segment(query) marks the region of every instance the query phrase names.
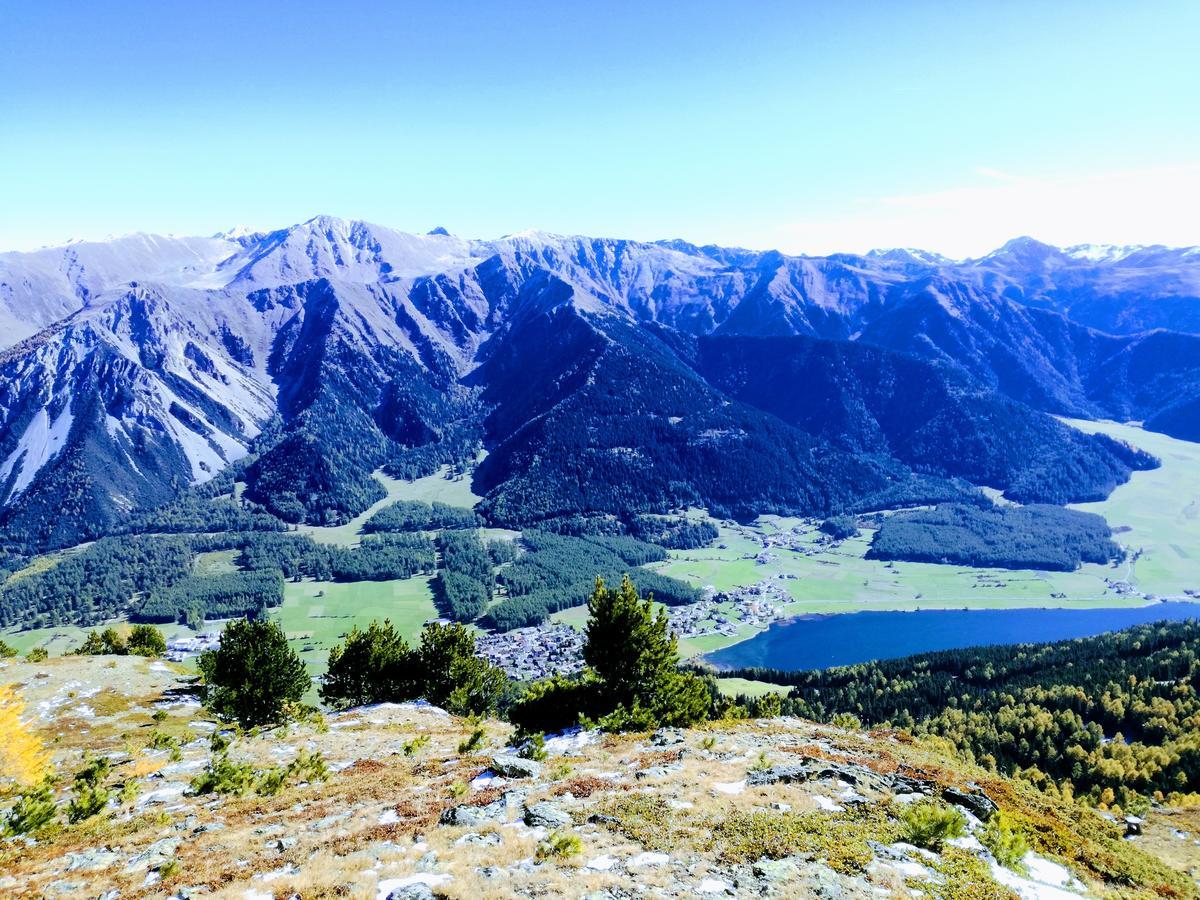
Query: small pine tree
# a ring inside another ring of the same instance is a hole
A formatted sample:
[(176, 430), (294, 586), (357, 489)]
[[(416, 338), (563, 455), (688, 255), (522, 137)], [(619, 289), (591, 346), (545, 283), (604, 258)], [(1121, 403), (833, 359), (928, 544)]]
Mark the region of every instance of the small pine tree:
[(101, 635), (101, 639), (103, 646), (103, 653), (109, 655), (126, 655), (129, 651), (126, 641), (118, 631), (113, 627), (109, 627), (104, 630)]
[(278, 723), (284, 720), (287, 704), (297, 704), (310, 685), (310, 680), (303, 663), (288, 644), (285, 634), (272, 619), (253, 620), (242, 619), (230, 622), (223, 631), (220, 646), (201, 655), (198, 664), (206, 686), (206, 705), (222, 719), (236, 721), (245, 728)]
[(413, 680), (414, 659), (407, 643), (390, 622), (385, 620), (382, 624), (372, 621), (365, 632), (354, 627), (342, 645), (335, 646), (329, 653), (327, 671), (320, 689), (321, 699), (332, 707), (340, 709), (372, 703), (411, 698), (416, 695)]
[(710, 694), (701, 678), (678, 670), (679, 657), (676, 636), (669, 630), (669, 620), (664, 612), (655, 614), (652, 597), (641, 599), (627, 574), (618, 589), (609, 589), (600, 578), (588, 603), (589, 614), (583, 658), (603, 684), (602, 696), (615, 703), (615, 709), (606, 719), (605, 726), (616, 729), (643, 728), (649, 723), (672, 725), (689, 725), (706, 718), (711, 705)]
[(166, 642), (162, 633), (152, 625), (140, 624), (132, 627), (127, 643), (128, 653), (146, 657), (161, 657), (166, 651)]
[(35, 833), (55, 822), (56, 810), (52, 785), (48, 778), (20, 794), (0, 828), (0, 836), (5, 837)]
[(83, 644), (74, 651), (74, 655), (100, 655), (104, 653), (104, 644), (99, 632), (91, 629), (88, 633)]
[(482, 715), (495, 711), (507, 685), (507, 677), (502, 669), (475, 655), (475, 637), (467, 627), (460, 623), (443, 624), (431, 623), (423, 629), (420, 644), (415, 653), (415, 672), (419, 692), (430, 702), (458, 715)]
[(655, 688), (667, 674), (674, 671), (678, 657), (676, 637), (669, 632), (666, 613), (655, 614), (650, 597), (642, 601), (627, 574), (618, 589), (609, 589), (599, 577), (588, 605), (589, 616), (584, 651), (584, 660), (608, 687), (609, 695), (619, 705), (630, 707), (646, 690)]

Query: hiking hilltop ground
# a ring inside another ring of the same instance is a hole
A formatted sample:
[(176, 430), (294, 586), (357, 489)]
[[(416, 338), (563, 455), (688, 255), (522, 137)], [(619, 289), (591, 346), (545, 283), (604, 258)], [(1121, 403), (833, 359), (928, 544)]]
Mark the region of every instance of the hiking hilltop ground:
[(946, 750), (897, 732), (857, 732), (786, 718), (711, 723), (701, 728), (628, 735), (576, 731), (547, 738), (541, 750), (520, 755), (507, 722), (461, 719), (419, 702), (362, 707), (257, 732), (236, 733), (217, 721), (189, 694), (189, 674), (170, 663), (130, 656), (76, 656), (0, 663), (0, 681), (16, 685), (31, 730), (51, 752), (53, 819), (39, 830), (0, 841), (0, 895), (18, 897), (380, 898), (459, 897), (803, 897), (1066, 898), (1082, 896), (1196, 897), (1200, 866), (1200, 811), (1154, 807), (1131, 838), (1125, 824), (956, 760)]

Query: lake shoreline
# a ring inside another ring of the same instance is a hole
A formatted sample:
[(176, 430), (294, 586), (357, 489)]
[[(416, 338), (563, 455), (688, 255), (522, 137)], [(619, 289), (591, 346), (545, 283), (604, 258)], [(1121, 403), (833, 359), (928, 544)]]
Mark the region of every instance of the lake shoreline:
[(1060, 607), (1029, 607), (1006, 609), (861, 610), (843, 613), (805, 613), (779, 621), (744, 640), (695, 656), (694, 660), (719, 672), (758, 667), (794, 671), (828, 668), (930, 652), (988, 646), (1013, 646), (1076, 639), (1152, 622), (1200, 618), (1200, 601), (1159, 600), (1137, 606), (1076, 609)]

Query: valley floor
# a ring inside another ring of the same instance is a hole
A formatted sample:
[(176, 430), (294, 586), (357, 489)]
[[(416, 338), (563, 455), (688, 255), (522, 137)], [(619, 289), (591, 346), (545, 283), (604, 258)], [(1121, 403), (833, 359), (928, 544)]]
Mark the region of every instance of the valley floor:
[[(1188, 599), (1191, 591), (1200, 591), (1200, 446), (1123, 424), (1071, 420), (1069, 424), (1087, 431), (1101, 431), (1157, 455), (1162, 468), (1135, 474), (1105, 501), (1076, 507), (1103, 515), (1116, 532), (1115, 538), (1131, 551), (1131, 559), (1113, 567), (1090, 564), (1070, 573), (867, 560), (872, 531), (842, 542), (830, 542), (819, 530), (817, 520), (766, 516), (749, 525), (719, 523), (720, 537), (707, 548), (671, 552), (670, 559), (651, 568), (724, 595), (715, 602), (675, 609), (683, 656), (698, 656), (746, 640), (778, 620), (801, 615), (927, 609), (1009, 609), (1029, 607), (1096, 608), (1142, 606), (1160, 598)], [(365, 627), (371, 620), (390, 618), (410, 640), (436, 613), (427, 577), (394, 581), (344, 583), (304, 581), (286, 584), (284, 604), (275, 614), (314, 673), (322, 671), (329, 648), (354, 625)], [(388, 497), (346, 525), (331, 528), (306, 526), (302, 532), (318, 540), (347, 547), (359, 541), (362, 523), (382, 505), (401, 499), (474, 506), (481, 498), (471, 492), (470, 477), (451, 478), (445, 471), (409, 483), (379, 475)], [(2, 638), (22, 652), (39, 644), (58, 654), (82, 642), (84, 629), (60, 627), (3, 634)], [(196, 569), (215, 574), (233, 567), (231, 552), (203, 554)], [(587, 609), (579, 607), (555, 613), (551, 622), (583, 627)], [(486, 539), (516, 537), (516, 532), (485, 528)], [(184, 630), (174, 626), (166, 628), (169, 637)]]
[[(778, 616), (928, 609), (1100, 608), (1142, 606), (1160, 599), (1192, 599), (1200, 594), (1200, 445), (1117, 423), (1070, 420), (1071, 425), (1093, 432), (1100, 431), (1155, 454), (1162, 462), (1160, 469), (1135, 473), (1106, 500), (1073, 507), (1103, 515), (1116, 533), (1114, 538), (1131, 552), (1131, 559), (1116, 566), (1086, 564), (1072, 573), (877, 561), (865, 558), (873, 531), (843, 542), (828, 542), (815, 520), (764, 516), (751, 525), (720, 523), (721, 535), (712, 548), (672, 552), (672, 559), (652, 568), (702, 587), (737, 595), (755, 584), (781, 595)], [(680, 648), (685, 655), (698, 655), (732, 645), (761, 631), (762, 625), (748, 622), (733, 629), (683, 638)], [(579, 625), (587, 614), (574, 609), (555, 614), (556, 620)]]

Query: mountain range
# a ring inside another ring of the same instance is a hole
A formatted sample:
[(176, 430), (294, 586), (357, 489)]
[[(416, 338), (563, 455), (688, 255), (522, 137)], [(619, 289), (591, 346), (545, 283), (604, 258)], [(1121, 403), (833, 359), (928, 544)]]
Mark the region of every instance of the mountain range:
[(185, 496), (216, 497), (239, 481), (237, 496), (288, 522), (340, 523), (384, 495), (374, 471), (409, 477), (489, 451), (474, 476), (483, 514), (494, 524), (525, 525), (581, 514), (631, 514), (697, 504), (735, 517), (770, 511), (820, 515), (968, 496), (975, 484), (998, 488), (1016, 500), (1059, 503), (1100, 498), (1153, 459), (1102, 436), (1084, 436), (1051, 414), (1144, 421), (1146, 427), (1189, 440), (1200, 440), (1200, 248), (1051, 246), (1021, 237), (980, 259), (956, 261), (913, 249), (810, 257), (666, 241), (656, 243), (525, 233), (490, 241), (461, 240), (441, 229), (422, 235), (323, 216), (278, 231), (183, 239), (143, 235), (0, 256), (0, 530), (9, 544), (39, 548), (63, 546), (126, 527), (136, 517)]

